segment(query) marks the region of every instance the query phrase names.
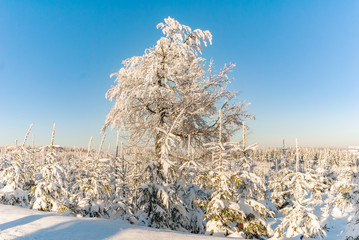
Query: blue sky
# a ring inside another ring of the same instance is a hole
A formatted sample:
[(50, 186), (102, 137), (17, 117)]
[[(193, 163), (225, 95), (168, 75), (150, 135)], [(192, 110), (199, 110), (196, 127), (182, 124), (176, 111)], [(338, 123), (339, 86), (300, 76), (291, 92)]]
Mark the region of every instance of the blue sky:
[[(157, 23), (170, 16), (193, 29), (210, 30), (213, 35), (213, 45), (205, 49), (204, 58), (214, 59), (217, 70), (226, 63), (236, 63), (236, 67), (231, 75), (233, 79), (231, 89), (240, 92), (239, 100), (251, 102), (248, 111), (256, 116), (256, 121), (247, 121), (250, 128), (249, 140), (263, 146), (280, 146), (284, 137), (288, 145), (293, 146), (297, 137), (301, 146), (330, 147), (345, 147), (359, 143), (359, 1), (163, 1), (5, 1), (0, 1), (0, 145), (14, 143), (16, 139), (22, 140), (30, 124), (34, 123), (33, 131), (36, 144), (49, 144), (53, 122), (57, 124), (55, 143), (66, 146), (87, 146), (90, 136), (94, 136), (94, 146), (98, 145), (101, 139), (100, 130), (112, 105), (105, 97), (105, 92), (114, 84), (108, 75), (120, 69), (122, 60), (135, 55), (142, 55), (145, 49), (153, 46), (161, 36), (161, 31), (156, 29)], [(114, 133), (109, 133), (110, 137), (104, 145), (114, 144)], [(232, 140), (242, 140), (238, 137)]]

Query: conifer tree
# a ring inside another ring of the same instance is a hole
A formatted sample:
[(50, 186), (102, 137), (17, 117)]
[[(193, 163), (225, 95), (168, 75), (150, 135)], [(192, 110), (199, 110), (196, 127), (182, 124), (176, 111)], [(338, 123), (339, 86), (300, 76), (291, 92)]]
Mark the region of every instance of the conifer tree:
[(0, 195), (0, 202), (6, 204), (15, 205), (19, 205), (25, 207), (29, 205), (30, 198), (29, 191), (33, 184), (33, 182), (31, 179), (31, 174), (32, 172), (30, 168), (26, 163), (25, 156), (27, 150), (22, 147), (17, 147), (14, 153), (14, 157), (10, 159), (9, 165), (5, 167), (1, 173), (0, 172), (1, 181), (5, 186), (4, 191)]
[[(264, 200), (265, 187), (260, 178), (253, 173), (248, 172), (249, 168), (249, 163), (253, 160), (249, 158), (249, 151), (242, 156), (248, 161), (241, 165), (245, 170), (233, 172), (224, 167), (228, 165), (228, 161), (231, 156), (230, 153), (231, 147), (236, 145), (232, 143), (222, 143), (222, 133), (220, 128), (219, 135), (219, 142), (206, 144), (213, 153), (217, 167), (213, 170), (213, 174), (208, 175), (212, 181), (211, 187), (214, 191), (210, 201), (204, 202), (205, 212), (205, 218), (208, 220), (206, 230), (211, 235), (216, 235), (220, 234), (229, 235), (237, 230), (236, 226), (243, 223), (243, 229), (247, 237), (253, 237), (257, 238), (263, 236), (268, 236), (272, 235), (272, 231), (266, 220), (268, 216), (273, 216), (272, 212), (268, 210), (266, 206), (256, 200)], [(220, 113), (220, 127), (222, 121), (221, 112)], [(246, 149), (245, 144), (243, 148)]]
[(321, 197), (325, 188), (319, 176), (309, 171), (304, 173), (299, 171), (299, 151), (297, 146), (296, 155), (295, 171), (289, 170), (279, 178), (275, 180), (276, 184), (274, 186), (282, 185), (282, 188), (274, 188), (275, 198), (276, 202), (280, 204), (280, 210), (284, 213), (285, 217), (276, 229), (275, 231), (277, 237), (281, 237), (282, 235), (288, 238), (294, 237), (298, 235), (302, 235), (306, 238), (321, 238), (326, 235), (325, 229), (322, 225), (318, 217), (313, 213), (315, 206), (321, 203)]
[(58, 211), (63, 212), (69, 210), (68, 196), (65, 185), (66, 180), (65, 175), (66, 170), (62, 167), (56, 162), (56, 153), (50, 152), (46, 157), (47, 164), (41, 168), (41, 178), (37, 180), (36, 186), (32, 190), (34, 196), (33, 209), (36, 209), (46, 211)]

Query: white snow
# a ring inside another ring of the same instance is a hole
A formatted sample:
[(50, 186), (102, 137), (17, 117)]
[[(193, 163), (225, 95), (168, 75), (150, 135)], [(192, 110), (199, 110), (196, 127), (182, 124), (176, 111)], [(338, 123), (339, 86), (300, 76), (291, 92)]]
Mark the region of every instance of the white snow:
[(4, 205), (0, 204), (0, 239), (4, 240), (13, 239), (44, 239), (48, 240), (55, 239), (84, 239), (88, 240), (95, 239), (106, 239), (137, 240), (143, 239), (150, 240), (174, 240), (178, 239), (182, 240), (186, 239), (201, 240), (220, 240), (225, 238), (178, 232), (174, 231), (151, 228), (130, 224), (121, 220), (112, 220), (93, 218), (88, 218), (65, 216), (54, 213), (45, 212), (27, 209), (16, 206)]
[[(54, 213), (31, 210), (16, 206), (4, 205), (0, 204), (0, 239), (4, 240), (15, 239), (19, 240), (32, 239), (47, 239), (45, 240), (59, 239), (63, 240), (68, 239), (84, 239), (93, 240), (105, 239), (138, 240), (142, 239), (151, 240), (165, 240), (169, 239), (174, 240), (183, 240), (187, 239), (192, 240), (223, 240), (228, 238), (185, 233), (167, 230), (151, 228), (136, 225), (132, 225), (122, 220), (111, 220), (95, 218), (87, 218), (66, 216)], [(338, 240), (345, 239), (345, 231), (348, 217), (343, 217), (330, 219), (330, 230), (324, 239)], [(243, 239), (241, 234), (231, 234), (231, 239)], [(353, 228), (351, 231), (359, 231)], [(299, 239), (299, 235), (298, 237), (290, 239)]]

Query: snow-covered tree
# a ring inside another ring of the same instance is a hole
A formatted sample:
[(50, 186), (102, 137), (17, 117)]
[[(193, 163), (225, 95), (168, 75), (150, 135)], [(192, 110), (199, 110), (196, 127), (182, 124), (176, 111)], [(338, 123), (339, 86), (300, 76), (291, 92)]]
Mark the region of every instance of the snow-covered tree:
[(356, 178), (355, 177), (356, 175), (351, 168), (347, 166), (343, 166), (342, 168), (338, 169), (339, 173), (336, 180), (331, 186), (331, 190), (334, 194), (334, 198), (333, 200), (334, 206), (342, 210), (343, 210), (356, 204), (357, 194), (354, 192), (358, 193), (358, 184), (359, 182), (355, 183)]
[(40, 177), (36, 184), (32, 190), (34, 196), (33, 209), (48, 211), (58, 211), (63, 212), (68, 210), (69, 205), (67, 192), (65, 188), (65, 180), (66, 182), (65, 174), (66, 170), (56, 162), (56, 154), (51, 152), (47, 154), (46, 159), (47, 164), (42, 167)]
[(238, 150), (238, 144), (222, 142), (222, 120), (220, 111), (220, 122), (219, 141), (207, 144), (212, 152), (214, 161), (216, 168), (209, 174), (205, 177), (210, 182), (209, 186), (213, 191), (210, 201), (204, 201), (205, 217), (208, 220), (206, 230), (209, 234), (222, 235), (220, 234), (228, 235), (236, 231), (238, 224), (242, 224), (245, 235), (251, 238), (259, 238), (262, 236), (268, 236), (272, 235), (272, 230), (265, 220), (269, 216), (273, 216), (273, 213), (263, 204), (257, 200), (264, 200), (265, 194), (265, 187), (260, 178), (253, 173), (248, 172), (251, 160), (244, 143), (242, 148), (243, 158), (243, 164), (237, 164), (245, 169), (239, 171), (231, 171), (228, 167), (231, 157), (231, 148)]
[(225, 66), (218, 74), (214, 73), (213, 66), (211, 62), (206, 70), (205, 65), (205, 59), (198, 57), (202, 50), (202, 43), (206, 46), (207, 42), (211, 43), (213, 37), (209, 31), (203, 31), (199, 29), (193, 30), (189, 27), (181, 24), (172, 18), (168, 17), (156, 27), (162, 29), (164, 37), (160, 38), (154, 47), (146, 50), (144, 56), (135, 56), (123, 61), (124, 67), (110, 76), (116, 76), (116, 85), (110, 88), (105, 96), (115, 103), (106, 119), (103, 130), (112, 125), (113, 128), (122, 128), (129, 132), (129, 140), (135, 141), (143, 140), (154, 144), (156, 161), (161, 159), (161, 148), (166, 134), (178, 116), (182, 115), (170, 133), (184, 140), (191, 134), (193, 141), (205, 142), (212, 139), (216, 134), (218, 127), (217, 109), (221, 108), (224, 116), (223, 131), (225, 135), (232, 135), (241, 124), (241, 117), (253, 117), (243, 111), (245, 104), (233, 103), (230, 102), (237, 94), (226, 89), (230, 81), (227, 75), (235, 65)]
[(72, 186), (71, 192), (72, 194), (71, 201), (74, 207), (73, 208), (74, 213), (84, 216), (97, 217), (108, 216), (108, 211), (107, 213), (109, 202), (108, 202), (111, 189), (110, 182), (108, 175), (104, 171), (109, 171), (103, 166), (108, 164), (109, 160), (104, 158), (105, 164), (100, 164), (102, 159), (96, 160), (90, 157), (86, 159), (82, 169), (78, 169), (75, 175), (74, 183)]
[[(280, 203), (282, 208), (281, 211), (286, 215), (275, 231), (278, 236), (284, 235), (288, 238), (303, 234), (302, 235), (306, 238), (322, 238), (322, 236), (326, 236), (326, 232), (319, 219), (313, 212), (315, 206), (321, 203), (321, 196), (324, 191), (325, 187), (322, 182), (320, 177), (314, 173), (306, 172), (308, 173), (296, 172), (289, 170), (286, 175), (276, 180), (276, 182), (282, 185), (281, 194), (276, 193), (276, 203)], [(278, 195), (287, 196), (279, 198)], [(286, 202), (284, 205), (280, 199)], [(278, 190), (274, 189), (274, 193)]]
[(236, 197), (233, 191), (230, 186), (232, 181), (229, 177), (225, 172), (219, 172), (215, 177), (215, 185), (218, 190), (214, 191), (211, 197), (211, 200), (204, 204), (205, 210), (205, 217), (207, 221), (206, 231), (211, 235), (228, 235), (236, 231), (236, 226), (238, 222), (244, 222), (245, 216), (244, 212), (236, 201)]
[(355, 209), (353, 218), (349, 221), (346, 230), (346, 240), (355, 239), (353, 240), (359, 239), (359, 173), (357, 170), (353, 175), (352, 186), (352, 190), (346, 194), (348, 198), (345, 199), (350, 202), (353, 203)]
[(137, 206), (138, 210), (137, 215), (140, 224), (158, 228), (165, 228), (184, 231), (190, 230), (190, 224), (191, 220), (187, 209), (181, 196), (184, 195), (184, 185), (177, 182), (171, 184), (164, 182), (164, 177), (159, 169), (159, 164), (157, 161), (153, 161), (148, 163), (146, 168), (147, 176), (146, 182), (138, 186), (137, 191)]
[(5, 204), (26, 206), (27, 207), (29, 203), (29, 191), (33, 184), (32, 174), (32, 170), (29, 165), (26, 164), (26, 160), (27, 150), (23, 147), (17, 147), (14, 152), (14, 157), (10, 159), (10, 164), (6, 166), (0, 174), (0, 182), (5, 183), (5, 188), (0, 193), (0, 202)]
[(128, 176), (130, 169), (126, 161), (124, 156), (122, 144), (121, 145), (121, 152), (120, 157), (114, 158), (111, 168), (111, 176), (112, 180), (110, 184), (112, 187), (112, 192), (111, 190), (109, 201), (111, 202), (109, 211), (111, 215), (113, 215), (117, 218), (123, 218), (128, 219), (131, 215), (130, 211), (132, 202), (130, 199), (131, 190), (129, 184), (128, 185), (130, 175)]

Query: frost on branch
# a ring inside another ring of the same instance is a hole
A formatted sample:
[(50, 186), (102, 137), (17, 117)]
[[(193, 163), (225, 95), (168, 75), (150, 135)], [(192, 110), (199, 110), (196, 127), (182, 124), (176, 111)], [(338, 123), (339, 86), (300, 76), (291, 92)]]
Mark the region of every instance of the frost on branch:
[(208, 40), (211, 45), (212, 43), (212, 34), (208, 30), (204, 31), (197, 29), (192, 32), (191, 28), (185, 25), (182, 25), (177, 21), (169, 16), (168, 18), (164, 19), (165, 23), (159, 23), (156, 28), (161, 28), (164, 35), (169, 39), (176, 43), (184, 43), (188, 47), (187, 50), (192, 50), (196, 55), (198, 50), (200, 54), (202, 49), (201, 44), (201, 39), (206, 47)]
[(107, 116), (103, 129), (107, 129), (110, 125), (114, 128), (122, 129), (128, 133), (130, 142), (136, 144), (140, 142), (154, 144), (155, 156), (156, 160), (160, 162), (161, 156), (164, 151), (162, 147), (168, 131), (172, 128), (170, 133), (184, 141), (191, 134), (194, 144), (199, 143), (211, 142), (216, 136), (219, 124), (217, 116), (218, 109), (222, 109), (225, 119), (223, 125), (223, 135), (230, 136), (242, 125), (242, 118), (253, 117), (244, 111), (245, 104), (232, 101), (237, 93), (228, 91), (227, 87), (230, 83), (228, 76), (234, 65), (227, 65), (216, 74), (212, 63), (205, 69), (205, 59), (198, 56), (202, 49), (201, 42), (206, 46), (208, 42), (211, 43), (212, 36), (209, 31), (204, 31), (197, 29), (192, 31), (188, 26), (182, 25), (172, 18), (167, 18), (164, 23), (160, 23), (157, 27), (162, 29), (164, 37), (160, 38), (154, 47), (146, 50), (143, 56), (135, 56), (123, 61), (123, 66), (118, 72), (111, 74), (115, 79), (115, 86), (111, 87), (106, 94), (107, 98), (114, 102), (114, 106)]

